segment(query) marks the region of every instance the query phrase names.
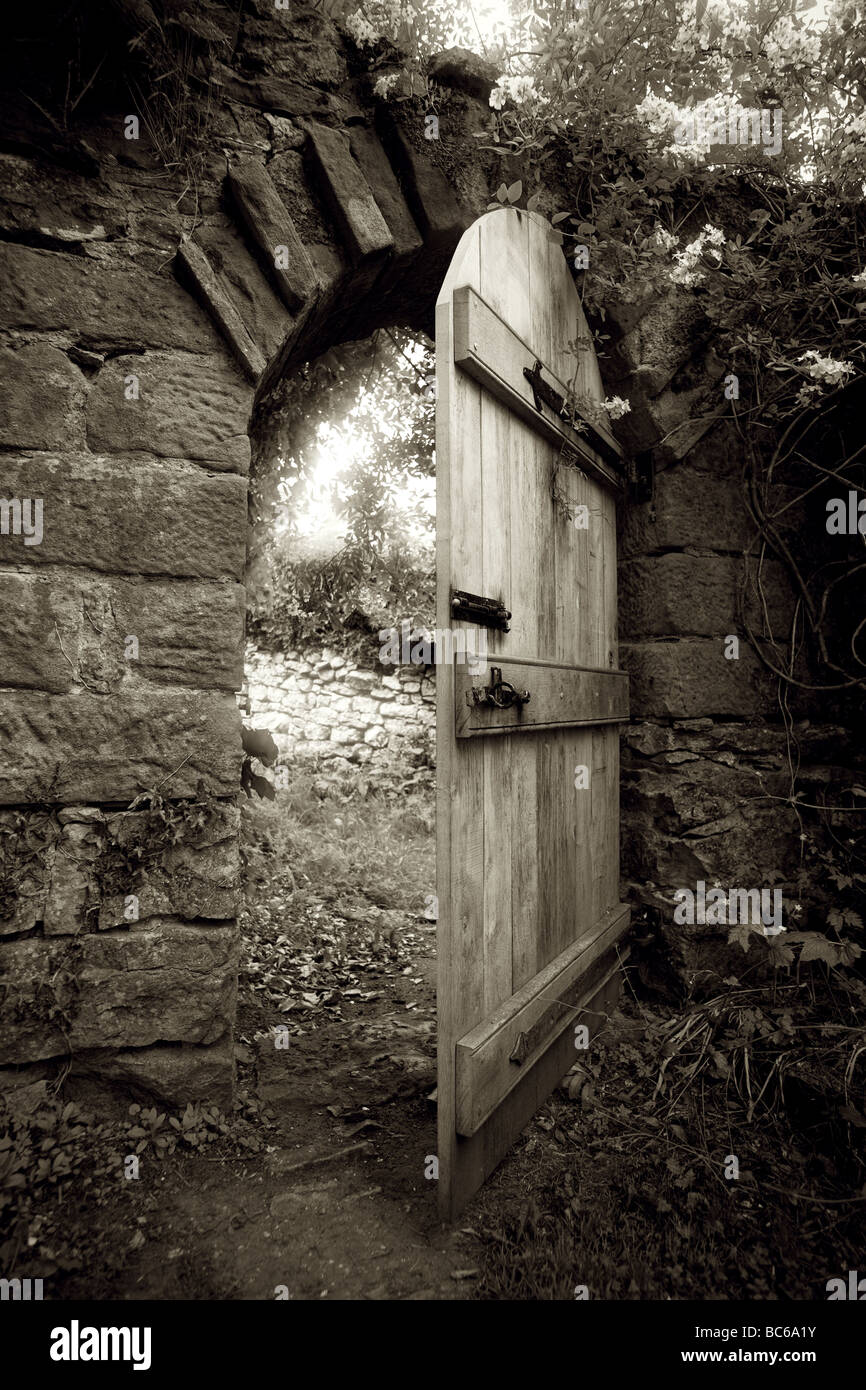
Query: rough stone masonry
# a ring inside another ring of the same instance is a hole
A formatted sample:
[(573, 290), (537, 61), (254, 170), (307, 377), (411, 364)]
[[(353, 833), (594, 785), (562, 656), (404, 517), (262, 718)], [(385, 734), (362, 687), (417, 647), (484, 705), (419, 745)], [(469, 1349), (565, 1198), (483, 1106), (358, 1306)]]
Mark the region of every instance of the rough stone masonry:
[[(433, 65), (441, 93), (439, 140), (425, 140), (423, 102), (378, 101), (351, 45), (315, 7), (162, 3), (160, 26), (192, 55), (184, 119), (207, 130), (194, 163), (177, 157), (179, 131), (148, 107), (130, 73), (154, 28), (148, 0), (125, 0), (75, 13), (54, 2), (14, 16), (5, 57), (0, 226), (0, 497), (42, 500), (41, 541), (10, 525), (0, 536), (0, 1085), (16, 1088), (67, 1071), (67, 1086), (154, 1096), (164, 1103), (231, 1099), (238, 950), (238, 794), (248, 477), (267, 441), (269, 393), (285, 374), (331, 346), (397, 323), (431, 332), (434, 297), (462, 230), (481, 212), (500, 181), (521, 171), (477, 149), (490, 82), (476, 60), (450, 52)], [(630, 451), (653, 457), (657, 472), (654, 502), (627, 504), (621, 521), (621, 661), (633, 676), (623, 801), (624, 872), (638, 899), (657, 907), (684, 877), (759, 882), (789, 854), (791, 826), (756, 793), (781, 784), (784, 740), (771, 689), (745, 647), (735, 674), (720, 657), (725, 634), (736, 632), (738, 588), (749, 538), (737, 494), (735, 441), (712, 419), (722, 367), (707, 348), (688, 292), (672, 300), (612, 316), (614, 341), (602, 364), (608, 386), (632, 401), (620, 435)], [(63, 97), (73, 50), (102, 65), (72, 110)], [(700, 968), (699, 941), (667, 923), (668, 946), (682, 969)], [(833, 731), (814, 726), (805, 757), (832, 759)], [(769, 583), (770, 604), (782, 612), (791, 599), (780, 574)], [(197, 797), (208, 810), (204, 826), (182, 808)], [(551, 186), (541, 210), (554, 211), (563, 192)]]

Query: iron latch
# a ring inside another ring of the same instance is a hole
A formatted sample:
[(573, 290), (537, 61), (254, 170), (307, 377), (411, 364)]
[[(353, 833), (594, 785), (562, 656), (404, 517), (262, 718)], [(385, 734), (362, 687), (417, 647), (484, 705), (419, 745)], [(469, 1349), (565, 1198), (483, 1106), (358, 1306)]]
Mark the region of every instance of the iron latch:
[(579, 410), (568, 404), (563, 395), (542, 378), (542, 362), (537, 358), (533, 367), (523, 369), (523, 375), (531, 386), (535, 409), (541, 413), (543, 401), (565, 423), (577, 432), (585, 436), (592, 447), (599, 452), (608, 463), (613, 465), (619, 475), (622, 465), (619, 453), (590, 421), (583, 417)]
[(473, 622), (485, 627), (508, 632), (511, 613), (501, 601), (459, 590), (453, 590), (451, 601), (451, 612), (453, 617), (466, 621)]
[(490, 704), (501, 709), (509, 708), (514, 705), (522, 706), (530, 701), (531, 696), (529, 691), (519, 691), (509, 682), (503, 681), (501, 668), (493, 666), (490, 672), (490, 684), (485, 687), (473, 687), (466, 692), (466, 702), (471, 706), (483, 704)]
[(574, 422), (572, 413), (566, 409), (564, 397), (553, 388), (549, 383), (545, 382), (541, 374), (543, 364), (537, 358), (533, 368), (523, 368), (523, 375), (530, 384), (533, 394), (535, 409), (541, 412), (541, 401), (545, 403), (561, 418), (570, 424)]

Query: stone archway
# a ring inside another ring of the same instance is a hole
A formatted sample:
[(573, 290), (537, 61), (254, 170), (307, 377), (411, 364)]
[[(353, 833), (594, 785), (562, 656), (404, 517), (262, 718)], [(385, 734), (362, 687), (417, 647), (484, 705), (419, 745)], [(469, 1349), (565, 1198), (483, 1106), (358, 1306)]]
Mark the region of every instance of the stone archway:
[[(2, 316), (6, 377), (12, 389), (3, 427), (3, 494), (42, 500), (46, 527), (38, 549), (4, 535), (4, 599), (12, 618), (4, 654), (3, 741), (9, 751), (0, 778), (4, 879), (0, 913), (5, 1000), (0, 1056), (4, 1085), (38, 1084), (65, 1075), (70, 1091), (150, 1095), (165, 1103), (230, 1100), (234, 1071), (232, 1032), (237, 970), (237, 787), (241, 756), (240, 721), (234, 697), (242, 672), (249, 424), (259, 401), (279, 377), (316, 353), (387, 323), (429, 327), (438, 285), (456, 241), (489, 194), (480, 163), (463, 155), (459, 194), (445, 172), (447, 138), (437, 161), (423, 148), (423, 121), (414, 132), (371, 103), (347, 72), (345, 51), (329, 22), (315, 19), (317, 37), (286, 29), (284, 12), (257, 5), (230, 67), (210, 53), (222, 96), (215, 121), (221, 144), (198, 191), (196, 229), (181, 240), (172, 187), (151, 153), (124, 142), (124, 109), (98, 108), (82, 168), (80, 134), (59, 151), (38, 124), (22, 133), (6, 215)], [(304, 80), (251, 78), (262, 44), (281, 45)], [(478, 100), (460, 91), (455, 77), (456, 144)], [(176, 809), (198, 801), (208, 809), (202, 825)], [(329, 71), (313, 73), (315, 53), (328, 49)], [(53, 164), (68, 157), (77, 167), (57, 177)]]
[[(18, 104), (3, 117), (4, 200), (0, 212), (0, 354), (6, 397), (0, 417), (0, 497), (42, 503), (44, 531), (36, 545), (20, 529), (0, 534), (0, 681), (0, 961), (6, 989), (0, 1036), (0, 1082), (13, 1085), (60, 1075), (176, 1100), (229, 1098), (233, 1074), (231, 1032), (236, 984), (236, 795), (241, 753), (235, 696), (241, 674), (249, 423), (256, 404), (282, 374), (331, 345), (399, 322), (430, 332), (434, 297), (461, 230), (481, 212), (500, 180), (523, 172), (478, 149), (489, 84), (476, 59), (446, 54), (430, 69), (444, 96), (438, 140), (426, 140), (421, 101), (379, 102), (348, 43), (319, 11), (250, 0), (239, 23), (237, 6), (212, 0), (204, 22), (176, 3), (159, 6), (164, 25), (187, 35), (197, 100), (210, 105), (211, 127), (194, 191), (166, 173), (158, 138), (125, 136), (138, 97), (103, 78), (89, 84), (71, 125), (44, 115), (44, 100)], [(661, 302), (623, 307), (609, 315), (605, 378), (632, 403), (619, 438), (659, 470), (654, 500), (635, 501), (624, 525), (623, 627), (635, 715), (624, 826), (629, 872), (651, 904), (682, 875), (727, 873), (726, 843), (764, 844), (764, 808), (748, 799), (768, 752), (777, 762), (784, 735), (773, 729), (750, 749), (751, 766), (730, 773), (709, 819), (692, 830), (692, 807), (711, 795), (743, 720), (774, 714), (754, 656), (744, 651), (737, 680), (720, 655), (722, 635), (736, 630), (738, 557), (748, 545), (735, 475), (719, 471), (730, 436), (701, 441), (719, 417), (722, 364), (712, 356), (694, 299), (687, 292)], [(13, 52), (9, 89), (28, 91), (52, 55), (61, 74), (69, 62), (59, 3), (17, 22), (33, 48)], [(149, 3), (116, 0), (105, 42), (119, 58), (157, 22)], [(206, 825), (176, 827), (171, 807), (200, 794), (214, 805)], [(93, 10), (94, 68), (108, 11)], [(570, 204), (554, 182), (545, 191), (547, 213)], [(157, 806), (128, 808), (145, 788), (160, 793)], [(697, 624), (692, 595), (699, 580), (708, 596)], [(667, 818), (665, 843), (659, 841), (659, 805)]]

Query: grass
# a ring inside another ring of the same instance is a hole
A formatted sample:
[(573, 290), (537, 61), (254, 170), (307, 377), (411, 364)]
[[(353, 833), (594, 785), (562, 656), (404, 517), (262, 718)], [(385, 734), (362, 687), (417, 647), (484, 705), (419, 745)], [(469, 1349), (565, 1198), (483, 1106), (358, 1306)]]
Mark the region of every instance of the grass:
[(322, 785), (313, 773), (299, 773), (288, 790), (278, 792), (274, 802), (249, 801), (242, 807), (242, 846), (247, 901), (259, 900), (270, 887), (298, 911), (315, 902), (369, 904), (377, 908), (420, 913), (435, 885), (435, 810), (433, 790), (414, 789), (397, 798), (382, 789), (369, 788), (364, 796), (355, 794), (350, 786), (343, 792)]

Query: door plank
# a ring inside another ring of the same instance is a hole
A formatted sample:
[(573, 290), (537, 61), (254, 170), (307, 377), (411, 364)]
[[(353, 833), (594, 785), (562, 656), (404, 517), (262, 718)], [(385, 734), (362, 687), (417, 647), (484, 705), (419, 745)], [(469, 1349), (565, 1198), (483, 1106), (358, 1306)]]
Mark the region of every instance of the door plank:
[[(489, 653), (482, 672), (443, 663), (437, 678), (437, 890), (439, 897), (439, 1194), (442, 1216), (453, 1219), (501, 1158), (575, 1057), (571, 1029), (556, 1030), (561, 1007), (531, 1020), (526, 1062), (505, 1067), (509, 1085), (488, 1113), (476, 1096), (469, 1135), (458, 1133), (458, 1046), (487, 1020), (515, 1007), (515, 997), (565, 953), (581, 956), (600, 921), (610, 918), (621, 936), (629, 914), (618, 901), (616, 724), (627, 716), (626, 677), (610, 666), (608, 640), (615, 631), (615, 492), (621, 473), (619, 453), (599, 435), (568, 438), (560, 472), (565, 511), (554, 506), (553, 477), (567, 427), (546, 404), (538, 411), (522, 368), (542, 361), (545, 381), (559, 391), (576, 368), (568, 347), (588, 332), (567, 263), (540, 216), (509, 209), (489, 213), (466, 232), (455, 254), (437, 303), (437, 627), (451, 628), (450, 591), (458, 588), (500, 599), (512, 613), (509, 633), (487, 631)], [(490, 710), (485, 730), (459, 696), (472, 684), (487, 684), (491, 664), (534, 693), (524, 712)], [(579, 977), (588, 994), (570, 1000), (588, 1016), (615, 994), (616, 976), (604, 983), (604, 955)], [(576, 369), (580, 387), (592, 401), (601, 398), (600, 377), (592, 350)], [(454, 342), (476, 325), (487, 335), (461, 356)], [(570, 525), (568, 508), (587, 506), (590, 531)], [(574, 767), (580, 762), (590, 769), (590, 788), (574, 788)], [(460, 708), (467, 712), (468, 736), (458, 736)], [(573, 686), (578, 689), (563, 723), (562, 705)]]
[(491, 1016), (457, 1041), (457, 1130), (468, 1137), (476, 1132), (494, 1109), (519, 1081), (524, 1068), (531, 1066), (580, 1009), (585, 994), (591, 996), (603, 981), (587, 978), (591, 967), (616, 944), (629, 913), (627, 909), (613, 909), (583, 938), (566, 949)]

